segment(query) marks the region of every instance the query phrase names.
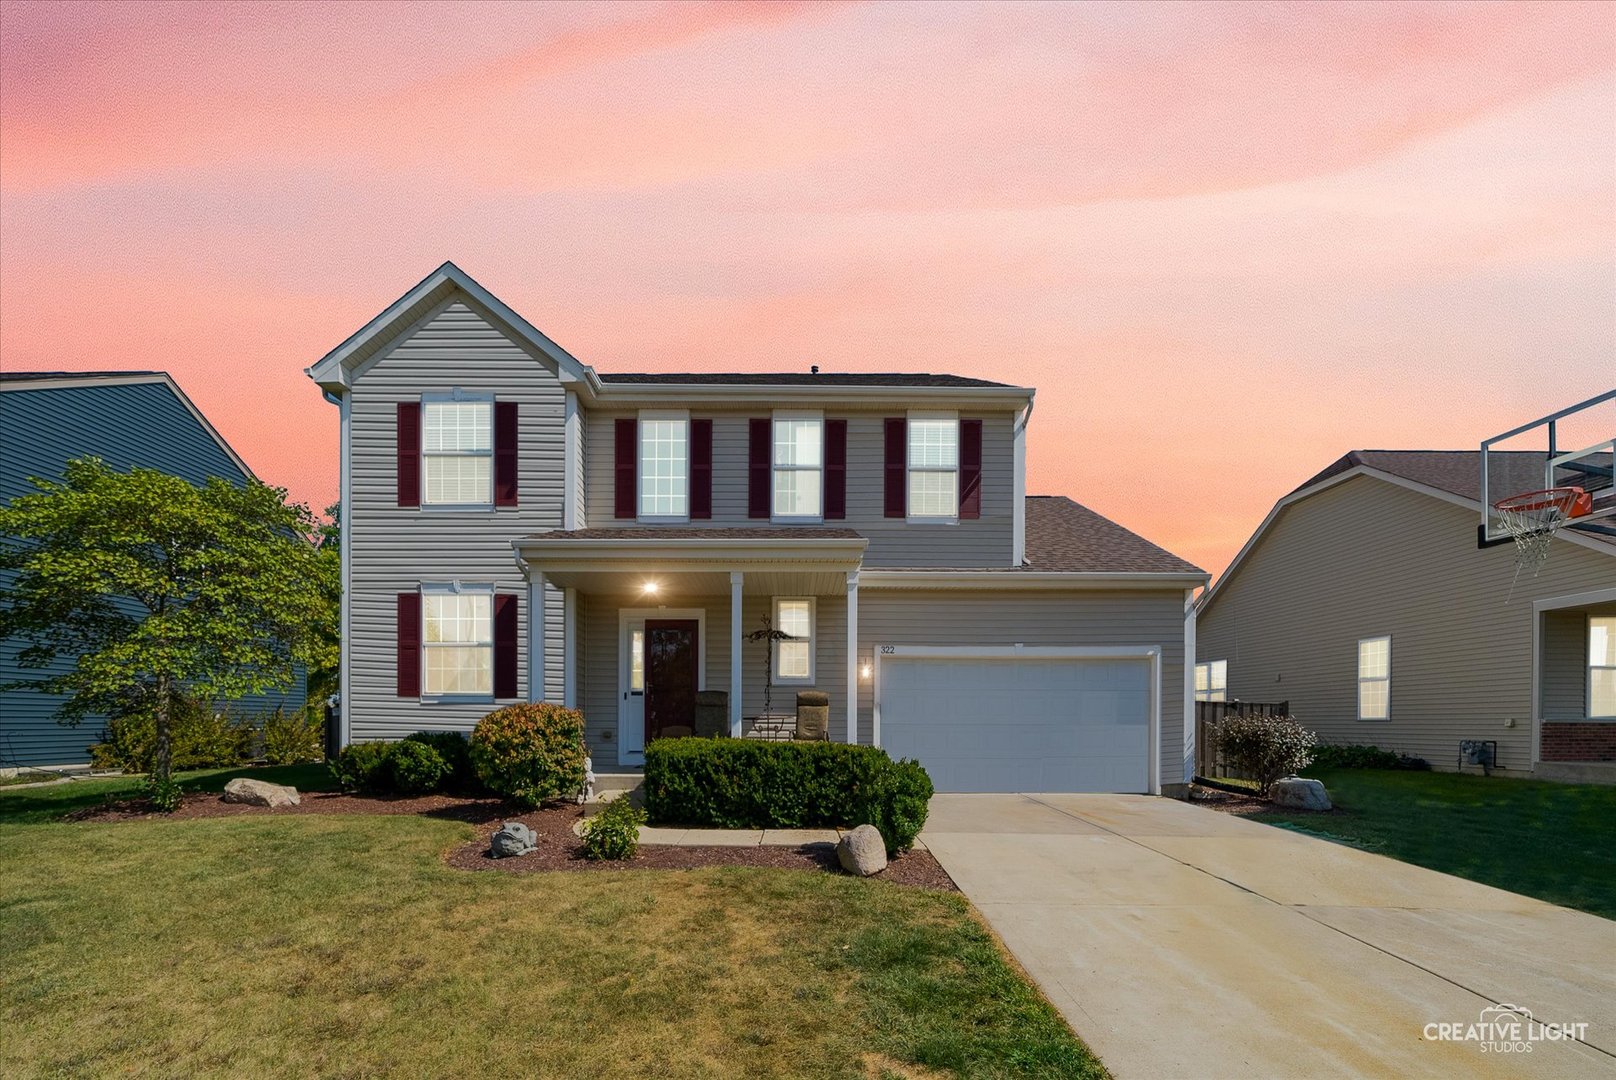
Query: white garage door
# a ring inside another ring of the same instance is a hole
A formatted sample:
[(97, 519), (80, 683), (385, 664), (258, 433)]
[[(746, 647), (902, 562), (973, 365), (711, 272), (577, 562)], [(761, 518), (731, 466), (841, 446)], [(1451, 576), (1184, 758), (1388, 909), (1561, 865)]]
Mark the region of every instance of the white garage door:
[(916, 758), (928, 769), (938, 792), (1148, 792), (1152, 665), (1148, 659), (1001, 659), (883, 656), (879, 679), (880, 743), (894, 757)]

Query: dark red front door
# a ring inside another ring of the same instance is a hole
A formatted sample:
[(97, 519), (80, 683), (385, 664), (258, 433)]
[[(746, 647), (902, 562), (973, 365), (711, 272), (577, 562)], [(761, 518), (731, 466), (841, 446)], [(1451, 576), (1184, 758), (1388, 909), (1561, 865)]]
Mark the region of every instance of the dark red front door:
[(695, 695), (698, 687), (699, 625), (696, 620), (648, 620), (645, 625), (645, 737), (647, 742), (658, 738), (691, 735), (694, 729)]

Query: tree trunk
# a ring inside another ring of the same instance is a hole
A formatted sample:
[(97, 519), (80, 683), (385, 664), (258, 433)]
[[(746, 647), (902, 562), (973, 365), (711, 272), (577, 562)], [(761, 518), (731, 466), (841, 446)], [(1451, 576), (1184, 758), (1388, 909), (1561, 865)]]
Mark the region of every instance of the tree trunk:
[(158, 781), (167, 781), (170, 777), (172, 756), (170, 722), (171, 696), (169, 677), (165, 674), (159, 674), (157, 684), (157, 699), (155, 717), (155, 744), (152, 777)]

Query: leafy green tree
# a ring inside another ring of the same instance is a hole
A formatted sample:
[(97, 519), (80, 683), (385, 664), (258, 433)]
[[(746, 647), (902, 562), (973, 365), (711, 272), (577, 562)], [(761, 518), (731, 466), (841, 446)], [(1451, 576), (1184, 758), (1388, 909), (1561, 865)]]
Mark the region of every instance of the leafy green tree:
[(62, 656), (76, 660), (71, 670), (7, 684), (66, 696), (58, 721), (75, 725), (87, 714), (150, 711), (157, 723), (153, 784), (168, 785), (172, 759), (171, 716), (175, 695), (186, 692), (208, 699), (233, 699), (291, 685), (294, 663), (318, 664), (322, 655), (334, 559), (321, 558), (311, 538), (318, 525), (305, 506), (286, 503), (284, 491), (250, 479), (243, 486), (215, 478), (202, 486), (150, 469), (116, 472), (94, 457), (68, 463), (62, 482), (33, 480), (39, 491), (19, 496), (0, 510), (0, 567), (12, 581), (0, 594), (0, 640), (16, 635), (29, 641), (17, 658), (24, 669), (46, 669)]
[(323, 607), (318, 625), (317, 640), (308, 663), (306, 689), (311, 703), (321, 702), (338, 692), (340, 675), (340, 615), (341, 593), (340, 558), (341, 539), (340, 524), (340, 502), (326, 508), (323, 521), (317, 524), (314, 537), (318, 557), (322, 564), (319, 579), (318, 601)]

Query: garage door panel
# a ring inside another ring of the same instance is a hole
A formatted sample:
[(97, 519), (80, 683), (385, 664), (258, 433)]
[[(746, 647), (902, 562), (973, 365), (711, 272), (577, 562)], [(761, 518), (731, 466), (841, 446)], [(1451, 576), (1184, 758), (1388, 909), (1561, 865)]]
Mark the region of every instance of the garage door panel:
[(881, 743), (896, 757), (913, 757), (925, 765), (939, 791), (1144, 791), (1149, 789), (1150, 664), (1145, 660), (1094, 659), (975, 659), (896, 657), (884, 661), (878, 690), (882, 712)]

